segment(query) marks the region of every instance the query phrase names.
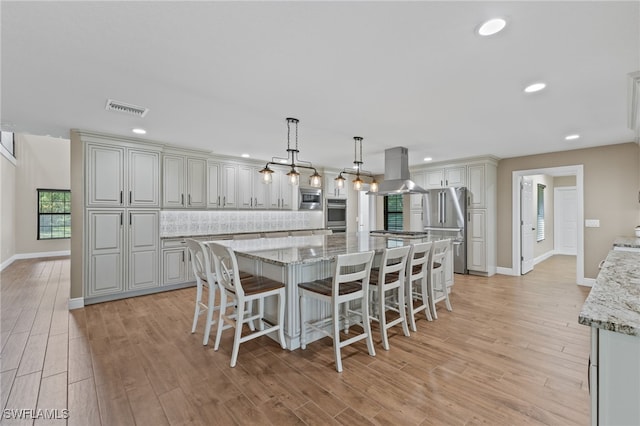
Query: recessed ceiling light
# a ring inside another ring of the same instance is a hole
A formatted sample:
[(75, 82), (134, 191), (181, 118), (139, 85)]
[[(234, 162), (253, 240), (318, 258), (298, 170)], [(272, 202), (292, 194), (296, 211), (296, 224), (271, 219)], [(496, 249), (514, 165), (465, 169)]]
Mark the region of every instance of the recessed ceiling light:
[(497, 33), (501, 31), (506, 25), (506, 21), (501, 18), (495, 18), (485, 22), (480, 26), (478, 30), (478, 34), (482, 36), (489, 36)]
[(139, 135), (145, 134), (147, 133), (145, 129), (139, 128), (136, 128), (132, 129), (132, 132), (136, 134), (141, 134)]
[(580, 135), (578, 134), (572, 134), (565, 137), (565, 140), (575, 140), (580, 138)]
[(542, 90), (546, 87), (546, 83), (538, 82), (539, 83), (534, 83), (526, 87), (524, 90), (527, 93), (532, 93), (537, 92)]
[(241, 154), (241, 157), (245, 158), (249, 158), (250, 156), (250, 155), (246, 153), (242, 153), (244, 154)]
[(432, 161), (432, 157), (426, 157), (422, 160), (426, 162)]

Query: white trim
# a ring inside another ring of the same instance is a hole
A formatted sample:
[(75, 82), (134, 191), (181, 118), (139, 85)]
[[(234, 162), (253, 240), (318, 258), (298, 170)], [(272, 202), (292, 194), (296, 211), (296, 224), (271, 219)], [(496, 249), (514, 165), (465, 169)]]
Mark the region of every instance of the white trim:
[(552, 250), (535, 258), (534, 259), (533, 261), (534, 265), (535, 265), (548, 259), (557, 253), (553, 250)]
[(78, 297), (80, 298), (75, 298), (69, 299), (68, 304), (68, 309), (71, 310), (77, 309), (84, 308), (84, 298), (82, 297)]
[(53, 257), (66, 256), (70, 256), (70, 250), (64, 250), (62, 251), (53, 251), (45, 252), (25, 253), (13, 255), (15, 259), (27, 259), (38, 258)]
[[(515, 275), (521, 275), (521, 247), (520, 243), (521, 239), (520, 230), (520, 181), (523, 176), (542, 174), (557, 176), (576, 175), (577, 221), (579, 225), (584, 223), (584, 165), (573, 165), (568, 166), (546, 168), (527, 170), (517, 170), (512, 172), (512, 268)], [(584, 282), (584, 226), (577, 226), (577, 232), (576, 283), (580, 284)]]
[(17, 162), (15, 156), (13, 156), (1, 143), (0, 146), (0, 153), (10, 162), (15, 166), (17, 165)]
[(582, 282), (578, 283), (579, 285), (588, 287), (592, 287), (595, 285), (596, 281), (596, 279), (590, 278), (583, 278)]
[(13, 256), (12, 256), (0, 265), (0, 271), (4, 270), (5, 268), (9, 266), (17, 259), (15, 255)]
[(514, 272), (513, 268), (496, 267), (496, 273), (499, 274), (503, 275), (516, 276), (516, 275)]
[(0, 272), (6, 268), (12, 264), (16, 260), (38, 258), (54, 257), (65, 256), (70, 256), (70, 250), (65, 250), (63, 251), (56, 251), (44, 252), (28, 253), (16, 254), (12, 256), (0, 265)]

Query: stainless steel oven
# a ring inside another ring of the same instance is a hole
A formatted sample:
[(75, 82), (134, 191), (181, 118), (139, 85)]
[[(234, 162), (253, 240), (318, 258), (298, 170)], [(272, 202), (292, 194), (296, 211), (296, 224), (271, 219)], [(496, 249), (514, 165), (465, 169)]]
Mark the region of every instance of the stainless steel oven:
[(326, 210), (326, 227), (334, 232), (346, 232), (346, 199), (330, 198), (326, 200), (327, 209)]

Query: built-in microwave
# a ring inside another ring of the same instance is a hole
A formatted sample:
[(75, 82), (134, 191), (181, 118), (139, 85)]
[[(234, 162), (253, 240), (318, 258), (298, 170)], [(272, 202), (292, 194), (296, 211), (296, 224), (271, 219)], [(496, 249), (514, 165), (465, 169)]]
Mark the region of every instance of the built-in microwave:
[(315, 188), (299, 188), (299, 210), (321, 210), (323, 206), (322, 205), (322, 190)]

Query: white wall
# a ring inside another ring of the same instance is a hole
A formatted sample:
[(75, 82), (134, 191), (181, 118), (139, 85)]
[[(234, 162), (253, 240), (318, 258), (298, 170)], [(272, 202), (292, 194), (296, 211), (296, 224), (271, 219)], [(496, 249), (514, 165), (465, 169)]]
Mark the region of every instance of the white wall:
[(70, 250), (70, 243), (69, 239), (51, 240), (37, 240), (37, 188), (56, 189), (70, 189), (70, 141), (64, 139), (20, 134), (16, 134), (16, 156), (17, 162), (15, 188), (15, 208), (16, 214), (13, 226), (15, 230), (15, 255), (27, 257), (29, 255), (44, 254), (50, 252), (58, 253)]
[(0, 270), (11, 262), (15, 253), (15, 242), (16, 238), (15, 231), (15, 200), (16, 166), (3, 155), (0, 155), (0, 266)]

